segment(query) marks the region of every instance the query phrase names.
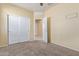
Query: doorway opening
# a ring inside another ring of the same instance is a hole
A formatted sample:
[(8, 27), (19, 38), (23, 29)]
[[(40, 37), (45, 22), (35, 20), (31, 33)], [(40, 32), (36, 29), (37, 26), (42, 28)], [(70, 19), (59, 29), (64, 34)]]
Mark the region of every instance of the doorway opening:
[(48, 18), (46, 17), (42, 19), (36, 19), (35, 22), (35, 40), (41, 40), (47, 43), (51, 43), (51, 20), (49, 16)]
[(35, 40), (43, 40), (43, 36), (42, 25), (42, 19), (36, 19), (35, 22)]

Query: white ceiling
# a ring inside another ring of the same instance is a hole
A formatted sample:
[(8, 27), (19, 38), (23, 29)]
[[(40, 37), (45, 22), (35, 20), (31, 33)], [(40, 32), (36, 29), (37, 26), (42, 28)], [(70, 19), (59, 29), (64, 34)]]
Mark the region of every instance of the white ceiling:
[(27, 9), (31, 11), (40, 12), (42, 12), (51, 6), (54, 6), (58, 4), (56, 3), (44, 3), (43, 6), (40, 6), (40, 3), (14, 3), (12, 4), (26, 9)]

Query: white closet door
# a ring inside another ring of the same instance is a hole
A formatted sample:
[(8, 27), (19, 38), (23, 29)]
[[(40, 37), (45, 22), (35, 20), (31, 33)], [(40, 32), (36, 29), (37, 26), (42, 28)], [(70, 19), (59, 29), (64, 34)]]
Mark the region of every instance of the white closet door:
[(26, 17), (20, 17), (19, 30), (19, 34), (20, 38), (19, 36), (20, 42), (22, 42), (27, 41), (29, 38), (29, 29), (30, 31), (29, 27), (30, 28), (29, 24), (30, 22), (29, 21), (30, 19)]
[(9, 44), (17, 43), (27, 41), (29, 38), (29, 29), (30, 31), (29, 27), (29, 22), (30, 24), (29, 20), (31, 20), (26, 17), (18, 16), (8, 16), (9, 22)]
[(48, 42), (47, 31), (47, 17), (45, 17), (44, 19), (43, 17), (42, 23), (43, 21), (42, 25), (43, 23), (43, 41), (47, 43)]

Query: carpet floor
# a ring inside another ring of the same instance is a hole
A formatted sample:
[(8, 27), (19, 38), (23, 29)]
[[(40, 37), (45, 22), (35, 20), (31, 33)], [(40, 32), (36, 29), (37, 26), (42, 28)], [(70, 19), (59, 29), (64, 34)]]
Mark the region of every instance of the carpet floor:
[(29, 42), (24, 42), (10, 45), (5, 47), (1, 47), (0, 50), (0, 56), (79, 56), (79, 52), (77, 51), (72, 50), (58, 45), (51, 43), (52, 44), (48, 43), (45, 43), (41, 41), (27, 41)]

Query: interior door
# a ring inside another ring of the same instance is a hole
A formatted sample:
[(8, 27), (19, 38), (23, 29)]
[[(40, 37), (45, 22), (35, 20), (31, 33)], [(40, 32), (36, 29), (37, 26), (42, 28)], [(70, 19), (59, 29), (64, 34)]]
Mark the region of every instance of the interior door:
[(43, 41), (47, 43), (48, 41), (47, 29), (47, 17), (44, 17), (42, 21), (43, 27)]
[(29, 29), (30, 31), (29, 27), (30, 29), (29, 25), (30, 21), (28, 20), (30, 20), (28, 17), (24, 16), (10, 16), (9, 14), (8, 18), (9, 22), (9, 31), (8, 29), (9, 35), (9, 44), (12, 44), (26, 41), (29, 39)]

